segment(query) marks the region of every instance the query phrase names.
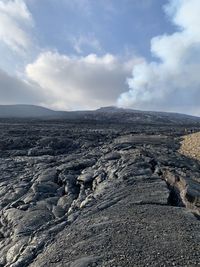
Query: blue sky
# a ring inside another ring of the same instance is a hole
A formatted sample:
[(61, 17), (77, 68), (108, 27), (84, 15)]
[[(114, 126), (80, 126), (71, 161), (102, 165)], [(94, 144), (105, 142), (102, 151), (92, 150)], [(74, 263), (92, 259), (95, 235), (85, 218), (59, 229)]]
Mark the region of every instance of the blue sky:
[(186, 112), (192, 114), (200, 114), (200, 94), (199, 89), (200, 81), (197, 77), (197, 69), (200, 63), (197, 55), (200, 51), (200, 40), (198, 31), (200, 4), (200, 0), (58, 0), (0, 0), (0, 51), (1, 55), (0, 68), (0, 104), (26, 103), (43, 105), (55, 109), (92, 109), (108, 105), (116, 105), (132, 108)]
[(165, 0), (116, 0), (112, 0), (74, 1), (60, 0), (62, 1), (49, 0), (37, 1), (28, 1), (28, 6), (35, 20), (35, 31), (37, 38), (40, 47), (46, 48), (57, 49), (60, 53), (73, 54), (77, 52), (73, 47), (73, 39), (77, 40), (81, 37), (96, 39), (99, 44), (99, 49), (88, 45), (83, 46), (82, 54), (86, 55), (92, 52), (99, 54), (107, 53), (122, 54), (128, 51), (144, 55), (150, 57), (150, 41), (153, 36), (162, 34), (164, 32), (169, 33), (174, 30), (172, 23), (168, 20), (163, 11), (163, 5), (168, 2)]

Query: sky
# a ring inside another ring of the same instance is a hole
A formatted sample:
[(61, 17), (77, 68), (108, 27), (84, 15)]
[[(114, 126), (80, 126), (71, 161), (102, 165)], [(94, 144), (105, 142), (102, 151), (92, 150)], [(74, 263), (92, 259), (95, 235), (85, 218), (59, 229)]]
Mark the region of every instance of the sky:
[(200, 0), (194, 0), (40, 0), (0, 0), (0, 104), (35, 104), (58, 110), (74, 110), (95, 109), (100, 107), (113, 105), (126, 108), (179, 112), (200, 116), (200, 77), (199, 73), (200, 65)]

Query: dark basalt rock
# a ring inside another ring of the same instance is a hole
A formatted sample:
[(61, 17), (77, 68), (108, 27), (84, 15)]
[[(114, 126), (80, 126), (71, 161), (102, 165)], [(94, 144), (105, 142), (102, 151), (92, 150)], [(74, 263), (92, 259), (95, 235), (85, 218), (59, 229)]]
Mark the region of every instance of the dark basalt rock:
[(112, 152), (107, 154), (106, 154), (104, 158), (106, 159), (104, 160), (116, 160), (120, 159), (120, 154), (117, 152)]
[[(196, 124), (192, 125), (176, 124), (171, 121), (167, 124), (168, 116), (163, 124), (161, 119), (154, 124), (147, 125), (130, 123), (116, 124), (106, 122), (107, 111), (101, 110), (94, 115), (102, 114), (101, 123), (97, 121), (88, 123), (82, 121), (70, 122), (65, 120), (49, 121), (30, 120), (1, 122), (0, 129), (0, 266), (11, 267), (49, 267), (53, 266), (58, 267), (64, 266), (75, 267), (98, 266), (104, 267), (161, 266), (198, 266), (200, 257), (200, 242), (199, 238), (200, 226), (200, 179), (200, 163), (178, 153), (179, 139), (186, 131), (200, 131), (200, 127)], [(116, 116), (119, 111), (114, 111), (112, 116)], [(156, 114), (152, 114), (147, 119), (151, 119)]]

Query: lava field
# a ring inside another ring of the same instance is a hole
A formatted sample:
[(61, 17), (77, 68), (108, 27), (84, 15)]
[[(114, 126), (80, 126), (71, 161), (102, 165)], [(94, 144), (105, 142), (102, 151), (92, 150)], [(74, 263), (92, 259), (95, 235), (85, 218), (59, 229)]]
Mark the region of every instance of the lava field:
[(200, 126), (188, 125), (151, 125), (121, 123), (89, 122), (71, 122), (64, 120), (2, 120), (0, 122), (0, 266), (11, 267), (63, 267), (80, 267), (99, 266), (103, 267), (166, 266), (200, 266), (200, 162), (179, 153), (180, 144), (183, 135), (200, 131)]

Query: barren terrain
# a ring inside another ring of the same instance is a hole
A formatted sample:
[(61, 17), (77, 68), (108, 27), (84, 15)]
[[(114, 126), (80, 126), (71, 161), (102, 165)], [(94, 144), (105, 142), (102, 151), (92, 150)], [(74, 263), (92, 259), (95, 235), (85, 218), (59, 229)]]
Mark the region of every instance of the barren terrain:
[(2, 120), (0, 124), (0, 258), (0, 266), (13, 267), (47, 267), (52, 266), (59, 267), (63, 266), (76, 267), (99, 266), (103, 267), (164, 266), (200, 266), (200, 216), (199, 212), (200, 204), (200, 161), (179, 153), (180, 142), (187, 126), (187, 131), (200, 131), (200, 127), (192, 125), (185, 126), (161, 125), (152, 125), (101, 123), (69, 122), (62, 120), (57, 121), (25, 120)]

